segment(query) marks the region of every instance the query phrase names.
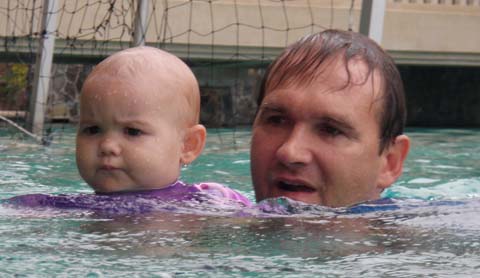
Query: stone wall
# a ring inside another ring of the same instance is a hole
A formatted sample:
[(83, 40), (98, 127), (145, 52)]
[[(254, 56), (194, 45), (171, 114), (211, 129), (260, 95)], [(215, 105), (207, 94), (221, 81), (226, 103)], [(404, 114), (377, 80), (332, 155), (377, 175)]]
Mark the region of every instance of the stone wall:
[(262, 74), (262, 68), (258, 68), (243, 66), (213, 66), (207, 67), (192, 68), (198, 79), (202, 98), (201, 122), (209, 127), (249, 125), (253, 122), (256, 110), (256, 95)]
[[(399, 66), (399, 67), (404, 81), (407, 99), (408, 118), (407, 125), (412, 126), (442, 126), (446, 127), (467, 126), (480, 127), (480, 67)], [(202, 103), (201, 122), (209, 127), (228, 127), (250, 125), (253, 121), (256, 110), (256, 96), (263, 71), (263, 67), (230, 65), (228, 66), (213, 65), (209, 66), (193, 66), (193, 70), (199, 81)], [(54, 121), (62, 120), (76, 122), (78, 115), (78, 99), (83, 82), (93, 65), (63, 64), (55, 64), (49, 99), (47, 120)]]
[(54, 64), (52, 70), (53, 73), (50, 85), (50, 91), (48, 101), (47, 114), (46, 116), (48, 121), (64, 121), (75, 122), (78, 120), (79, 110), (78, 102), (82, 84), (93, 67), (92, 65), (72, 64)]
[[(199, 84), (201, 93), (201, 122), (208, 127), (230, 127), (251, 124), (256, 110), (255, 93), (263, 70), (249, 67), (242, 67), (234, 65), (224, 66), (212, 65), (210, 66), (194, 66), (192, 69), (199, 80)], [(78, 103), (81, 87), (86, 77), (93, 67), (92, 65), (65, 64), (55, 64), (53, 67), (53, 75), (48, 103), (47, 114), (47, 121), (63, 121), (76, 122), (78, 119), (79, 108)]]

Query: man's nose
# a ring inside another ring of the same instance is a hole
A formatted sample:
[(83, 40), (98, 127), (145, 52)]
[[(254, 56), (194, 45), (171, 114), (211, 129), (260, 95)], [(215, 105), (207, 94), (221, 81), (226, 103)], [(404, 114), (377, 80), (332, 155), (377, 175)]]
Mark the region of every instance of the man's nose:
[(102, 156), (115, 156), (120, 154), (121, 150), (120, 144), (119, 144), (118, 140), (115, 139), (114, 136), (109, 135), (105, 135), (101, 140), (100, 142), (99, 151), (99, 155)]
[(308, 131), (306, 127), (298, 126), (300, 127), (294, 127), (277, 150), (277, 157), (281, 162), (287, 166), (291, 167), (298, 166), (302, 166), (312, 161), (312, 154), (310, 150), (310, 147)]

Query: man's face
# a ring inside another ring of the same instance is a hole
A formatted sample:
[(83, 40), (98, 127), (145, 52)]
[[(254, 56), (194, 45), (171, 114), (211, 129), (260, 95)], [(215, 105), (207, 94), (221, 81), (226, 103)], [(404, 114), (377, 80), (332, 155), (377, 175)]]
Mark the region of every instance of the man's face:
[(80, 120), (76, 143), (77, 148), (76, 153), (77, 165), (82, 178), (97, 192), (129, 191), (164, 187), (177, 179), (179, 175), (182, 141), (180, 132), (181, 126), (177, 111), (185, 108), (181, 107), (182, 103), (177, 104), (175, 94), (156, 95), (148, 86), (133, 85), (114, 79), (107, 80), (86, 86), (82, 94)]
[(353, 84), (342, 88), (346, 81), (347, 75), (343, 62), (334, 63), (309, 85), (282, 86), (266, 92), (253, 126), (251, 153), (251, 171), (257, 202), (267, 198), (284, 196), (303, 202), (335, 207), (344, 206), (378, 198), (382, 190), (390, 185), (382, 181), (380, 177), (386, 162), (384, 153), (379, 154), (379, 126), (378, 111), (381, 101), (377, 101), (380, 95), (380, 76), (375, 72), (363, 84), (359, 84), (366, 76), (366, 66), (360, 61), (354, 61), (349, 66)]

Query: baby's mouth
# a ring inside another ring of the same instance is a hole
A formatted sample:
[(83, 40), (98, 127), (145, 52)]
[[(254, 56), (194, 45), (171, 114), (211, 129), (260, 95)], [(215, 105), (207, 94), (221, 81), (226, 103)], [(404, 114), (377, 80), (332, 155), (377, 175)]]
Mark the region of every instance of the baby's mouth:
[(119, 170), (119, 168), (111, 165), (105, 164), (107, 165), (104, 165), (100, 166), (99, 170), (104, 171), (110, 171)]
[(278, 183), (277, 181), (277, 186), (282, 190), (292, 192), (315, 192), (315, 189), (303, 184), (293, 183), (283, 181), (279, 181)]

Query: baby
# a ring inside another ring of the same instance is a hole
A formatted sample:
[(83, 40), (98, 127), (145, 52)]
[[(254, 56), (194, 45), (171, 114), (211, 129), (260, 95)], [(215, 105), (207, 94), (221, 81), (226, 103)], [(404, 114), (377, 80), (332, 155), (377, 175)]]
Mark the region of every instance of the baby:
[(93, 189), (97, 194), (89, 196), (86, 200), (71, 197), (60, 202), (59, 196), (45, 195), (42, 199), (35, 195), (17, 196), (16, 204), (21, 202), (50, 205), (45, 196), (56, 200), (54, 206), (69, 207), (88, 207), (92, 205), (92, 198), (108, 202), (112, 198), (124, 201), (140, 196), (170, 201), (184, 201), (204, 199), (239, 203), (248, 206), (252, 205), (249, 200), (237, 192), (217, 183), (207, 183), (188, 185), (178, 180), (182, 165), (188, 165), (198, 157), (204, 148), (206, 133), (205, 127), (199, 124), (200, 98), (198, 83), (188, 66), (175, 56), (164, 51), (150, 47), (137, 47), (117, 52), (98, 64), (84, 82), (81, 95), (79, 127), (76, 139), (76, 160), (80, 175)]

